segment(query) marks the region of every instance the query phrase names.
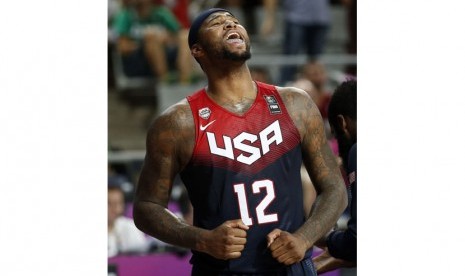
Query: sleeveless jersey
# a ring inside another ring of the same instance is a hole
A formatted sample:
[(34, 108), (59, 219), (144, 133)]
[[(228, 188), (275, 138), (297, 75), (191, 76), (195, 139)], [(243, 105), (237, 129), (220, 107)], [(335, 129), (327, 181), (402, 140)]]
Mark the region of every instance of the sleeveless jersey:
[(214, 272), (261, 273), (269, 271), (277, 271), (286, 268), (272, 257), (267, 245), (266, 235), (274, 229), (278, 228), (292, 233), (304, 223), (303, 199), (300, 169), (302, 161), (300, 139), (300, 134), (292, 121), (280, 96), (274, 86), (256, 82), (258, 90), (256, 98), (249, 110), (243, 115), (232, 113), (211, 100), (203, 89), (187, 97), (194, 118), (196, 132), (194, 152), (191, 159), (180, 175), (188, 191), (194, 210), (194, 225), (206, 229), (213, 229), (228, 220), (241, 219), (249, 228), (247, 232), (247, 242), (240, 258), (225, 261), (216, 259), (207, 254), (193, 251), (192, 264)]

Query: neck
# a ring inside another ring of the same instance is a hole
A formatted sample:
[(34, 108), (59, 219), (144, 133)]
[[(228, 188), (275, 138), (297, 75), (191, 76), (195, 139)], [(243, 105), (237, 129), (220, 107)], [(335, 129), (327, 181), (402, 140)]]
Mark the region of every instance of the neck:
[(214, 72), (207, 72), (208, 82), (208, 86), (206, 89), (208, 96), (218, 104), (235, 113), (243, 114), (248, 110), (253, 103), (256, 97), (257, 89), (254, 81), (253, 81), (248, 68), (245, 62), (243, 66), (233, 69), (226, 70), (215, 68), (218, 70), (211, 70)]
[(220, 65), (210, 66), (211, 70), (206, 71), (208, 82), (208, 87), (207, 92), (212, 95), (220, 97), (227, 96), (232, 99), (237, 98), (241, 98), (247, 95), (255, 94), (255, 85), (253, 81), (248, 67), (245, 62), (241, 64), (233, 66), (222, 66)]

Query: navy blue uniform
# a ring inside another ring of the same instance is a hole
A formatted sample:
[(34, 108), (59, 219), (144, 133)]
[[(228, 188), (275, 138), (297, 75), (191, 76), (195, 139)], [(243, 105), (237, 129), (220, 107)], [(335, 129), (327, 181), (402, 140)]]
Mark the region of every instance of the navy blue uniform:
[[(181, 177), (188, 191), (194, 210), (194, 225), (206, 229), (213, 229), (228, 220), (241, 219), (250, 228), (247, 232), (247, 242), (240, 258), (224, 261), (194, 250), (191, 261), (194, 275), (238, 275), (250, 273), (254, 275), (312, 275), (314, 271), (310, 258), (290, 267), (286, 267), (275, 260), (267, 246), (266, 235), (276, 228), (293, 233), (305, 222), (305, 215), (303, 211), (303, 198), (300, 171), (302, 160), (300, 135), (288, 113), (275, 87), (257, 82), (258, 92), (254, 103), (244, 115), (237, 115), (223, 108), (211, 100), (203, 89), (187, 98), (193, 113), (196, 131), (196, 141), (192, 159), (181, 173)], [(310, 257), (312, 251), (308, 251), (306, 257)]]

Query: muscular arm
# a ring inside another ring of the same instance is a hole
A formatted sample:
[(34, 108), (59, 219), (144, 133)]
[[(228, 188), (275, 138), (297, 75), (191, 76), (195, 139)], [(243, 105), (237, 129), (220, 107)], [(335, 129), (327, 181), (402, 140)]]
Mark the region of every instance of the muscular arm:
[(146, 144), (147, 148), (146, 155), (137, 187), (133, 214), (135, 223), (140, 230), (165, 242), (175, 245), (189, 248), (198, 249), (199, 236), (204, 230), (190, 226), (178, 218), (167, 209), (174, 177), (188, 161), (189, 155), (189, 150), (193, 145), (194, 134), (193, 119), (187, 104), (178, 104), (165, 112), (155, 120), (148, 132)]
[(326, 140), (324, 126), (322, 119), (317, 107), (306, 93), (300, 89), (292, 88), (280, 88), (279, 91), (291, 116), (301, 135), (302, 142), (303, 160), (306, 168), (317, 192), (317, 198), (310, 217), (294, 234), (301, 237), (306, 244), (307, 249), (311, 248), (315, 242), (322, 236), (325, 235), (336, 222), (347, 205), (347, 197), (344, 182), (335, 158)]
[(240, 257), (246, 242), (246, 231), (248, 227), (240, 219), (228, 221), (211, 230), (203, 229), (190, 225), (178, 218), (167, 209), (168, 202), (170, 198), (171, 190), (175, 176), (188, 163), (193, 151), (195, 136), (194, 124), (191, 112), (186, 100), (184, 100), (169, 109), (159, 117), (155, 121), (149, 130), (147, 137), (147, 152), (137, 187), (133, 213), (135, 225), (142, 231), (167, 243), (204, 252), (216, 258), (225, 260)]

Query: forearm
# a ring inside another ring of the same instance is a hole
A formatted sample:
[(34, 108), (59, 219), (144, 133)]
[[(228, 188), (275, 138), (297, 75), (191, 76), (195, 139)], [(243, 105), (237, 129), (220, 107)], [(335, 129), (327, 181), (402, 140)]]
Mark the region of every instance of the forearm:
[(294, 233), (301, 236), (307, 242), (307, 249), (311, 248), (316, 241), (330, 231), (330, 230), (335, 224), (347, 205), (347, 195), (342, 182), (341, 185), (337, 185), (338, 189), (323, 191), (317, 198), (309, 219)]
[(204, 251), (203, 249), (205, 246), (202, 237), (207, 231), (203, 229), (189, 225), (175, 215), (163, 206), (152, 202), (140, 201), (134, 205), (134, 222), (139, 229), (147, 234), (167, 243), (177, 246), (188, 248), (200, 251)]

